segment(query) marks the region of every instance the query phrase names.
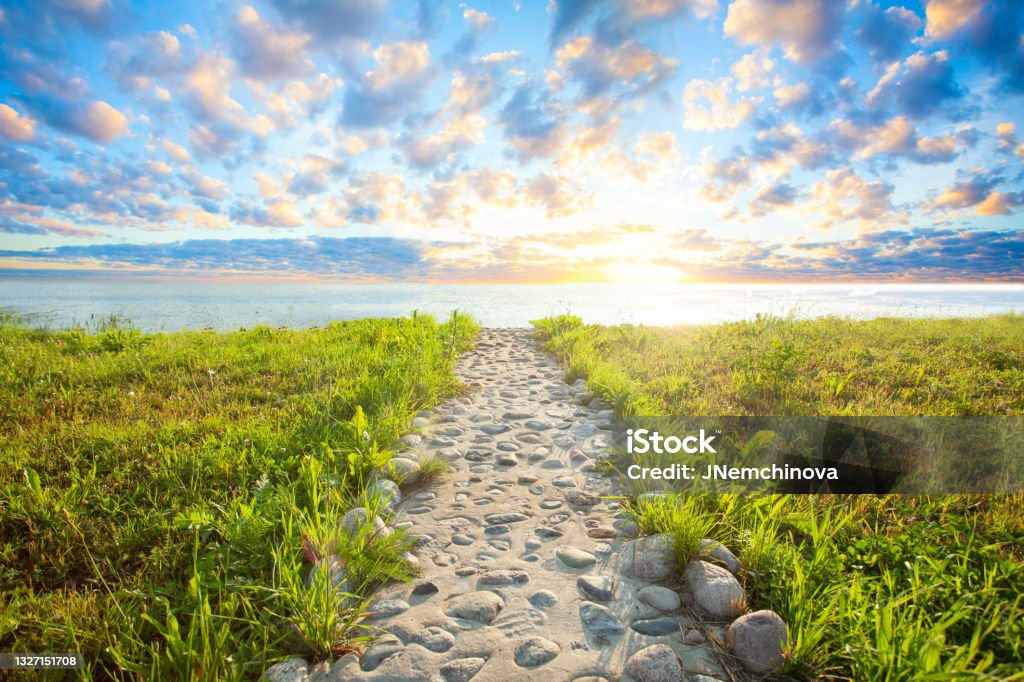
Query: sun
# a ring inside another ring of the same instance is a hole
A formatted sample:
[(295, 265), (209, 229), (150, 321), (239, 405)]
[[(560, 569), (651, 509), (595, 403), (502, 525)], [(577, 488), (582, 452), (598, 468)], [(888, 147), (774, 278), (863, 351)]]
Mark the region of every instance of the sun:
[(608, 282), (631, 286), (655, 286), (677, 284), (689, 278), (688, 274), (676, 268), (669, 266), (638, 263), (617, 263), (604, 267), (602, 272)]

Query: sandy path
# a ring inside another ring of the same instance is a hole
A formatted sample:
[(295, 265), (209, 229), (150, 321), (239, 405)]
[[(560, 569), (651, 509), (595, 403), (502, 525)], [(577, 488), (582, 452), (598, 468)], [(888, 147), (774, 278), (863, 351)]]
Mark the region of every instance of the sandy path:
[(439, 456), (450, 462), (451, 470), (442, 479), (406, 495), (393, 520), (421, 541), (415, 553), (423, 573), (410, 584), (388, 586), (373, 601), (378, 615), (368, 623), (388, 632), (358, 659), (354, 655), (310, 673), (310, 680), (418, 680), (447, 681), (574, 680), (593, 676), (619, 680), (630, 655), (652, 644), (668, 644), (679, 656), (686, 671), (728, 680), (709, 644), (699, 644), (698, 624), (680, 610), (667, 589), (659, 594), (669, 602), (663, 611), (638, 599), (638, 591), (653, 584), (624, 574), (629, 529), (616, 500), (600, 497), (613, 494), (610, 480), (593, 472), (596, 461), (615, 439), (611, 410), (587, 399), (583, 385), (567, 386), (555, 361), (541, 352), (528, 330), (483, 330), (476, 349), (462, 358), (457, 372), (472, 390), (417, 419), (422, 433), (401, 439), (418, 457)]

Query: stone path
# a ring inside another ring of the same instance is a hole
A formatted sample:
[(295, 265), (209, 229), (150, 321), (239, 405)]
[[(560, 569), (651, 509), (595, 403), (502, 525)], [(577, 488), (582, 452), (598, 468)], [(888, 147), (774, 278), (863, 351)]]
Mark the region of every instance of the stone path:
[(737, 679), (723, 668), (724, 626), (695, 615), (690, 594), (657, 583), (674, 577), (674, 569), (664, 556), (664, 537), (630, 540), (636, 529), (612, 498), (611, 480), (596, 473), (595, 462), (616, 439), (611, 410), (591, 400), (582, 381), (568, 387), (556, 362), (540, 351), (529, 330), (483, 330), (475, 350), (461, 358), (458, 375), (473, 390), (417, 418), (421, 435), (404, 436), (405, 458), (439, 456), (450, 462), (451, 469), (441, 480), (406, 495), (391, 520), (421, 542), (415, 551), (422, 573), (411, 583), (385, 587), (370, 606), (378, 614), (367, 623), (386, 633), (358, 657), (354, 655), (309, 670), (308, 680), (429, 680), (435, 682), (475, 681), (635, 679), (640, 681)]

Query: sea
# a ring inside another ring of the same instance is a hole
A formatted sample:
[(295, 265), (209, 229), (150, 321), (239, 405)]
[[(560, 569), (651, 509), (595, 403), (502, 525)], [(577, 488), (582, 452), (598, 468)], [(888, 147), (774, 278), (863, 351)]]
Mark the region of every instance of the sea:
[(111, 316), (145, 332), (191, 329), (232, 330), (260, 325), (296, 327), (322, 326), (332, 321), (370, 317), (397, 317), (419, 312), (446, 319), (454, 310), (470, 314), (486, 327), (525, 327), (534, 319), (565, 313), (575, 314), (588, 323), (663, 325), (691, 324), (702, 325), (755, 318), (760, 315), (806, 318), (834, 315), (862, 319), (881, 317), (967, 317), (1009, 312), (1024, 313), (1024, 284), (801, 284), (689, 284), (653, 285), (577, 284), (461, 284), (394, 283), (366, 284), (284, 281), (189, 280), (128, 277), (33, 277), (0, 277), (0, 310), (14, 313), (35, 325), (57, 328), (96, 326)]

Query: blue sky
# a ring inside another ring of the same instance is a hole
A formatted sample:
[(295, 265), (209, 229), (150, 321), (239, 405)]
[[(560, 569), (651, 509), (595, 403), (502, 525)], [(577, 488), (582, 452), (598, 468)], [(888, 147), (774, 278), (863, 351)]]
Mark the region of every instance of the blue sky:
[(899, 3), (813, 0), (675, 0), (440, 3), (431, 1), (339, 0), (138, 4), (109, 0), (47, 0), (0, 5), (0, 269), (16, 271), (116, 271), (187, 276), (250, 276), (443, 281), (1021, 281), (1024, 262), (1020, 212), (1024, 203), (1024, 5), (961, 0)]

